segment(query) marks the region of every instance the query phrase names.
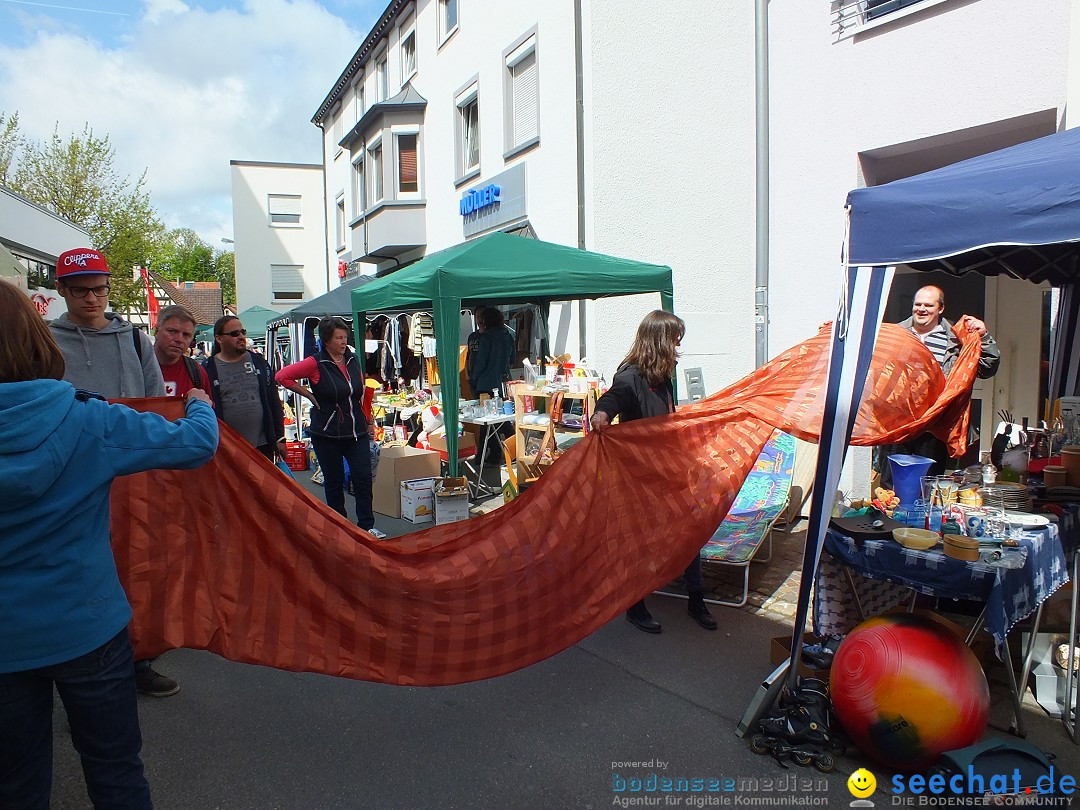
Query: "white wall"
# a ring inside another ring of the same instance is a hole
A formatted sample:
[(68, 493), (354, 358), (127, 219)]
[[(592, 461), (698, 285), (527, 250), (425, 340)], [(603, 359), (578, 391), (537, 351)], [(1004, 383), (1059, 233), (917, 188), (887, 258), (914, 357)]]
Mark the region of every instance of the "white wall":
[[(291, 164), (231, 161), (237, 300), (238, 312), (257, 305), (285, 312), (299, 304), (300, 300), (276, 302), (273, 298), (270, 267), (274, 264), (303, 265), (305, 293), (303, 301), (328, 292), (326, 253), (326, 224), (324, 215), (322, 166), (309, 164)], [(301, 195), (302, 207), (300, 227), (270, 226), (267, 197), (272, 194)], [(336, 286), (336, 262), (331, 268)]]
[[(687, 321), (681, 367), (702, 367), (707, 391), (712, 392), (751, 371), (754, 365), (754, 82), (753, 3), (730, 0), (686, 0), (677, 4), (627, 3), (616, 0), (591, 0), (585, 38), (587, 57), (587, 246), (597, 251), (669, 265), (674, 271), (675, 312)], [(642, 315), (660, 305), (656, 295), (598, 301), (590, 328), (589, 357), (610, 377), (619, 359), (626, 353)]]
[(75, 247), (90, 246), (90, 237), (86, 231), (32, 203), (0, 186), (0, 240), (18, 252), (48, 263), (53, 264), (60, 253)]

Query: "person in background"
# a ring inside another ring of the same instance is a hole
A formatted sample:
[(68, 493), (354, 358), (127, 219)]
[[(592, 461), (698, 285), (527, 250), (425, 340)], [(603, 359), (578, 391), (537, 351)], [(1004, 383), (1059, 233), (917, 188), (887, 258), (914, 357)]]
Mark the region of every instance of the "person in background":
[[(481, 305), (473, 308), (475, 329), (468, 337), (466, 343), (467, 349), (465, 363), (465, 379), (471, 387), (475, 378), (474, 371), (476, 361), (480, 348), (480, 337), (484, 330), (483, 313), (487, 306)], [(477, 398), (480, 392), (474, 389), (470, 392), (470, 398)]]
[[(672, 381), (678, 358), (678, 349), (685, 332), (685, 324), (679, 317), (662, 310), (655, 310), (647, 315), (639, 325), (631, 349), (618, 367), (610, 389), (597, 401), (591, 421), (593, 430), (606, 430), (617, 415), (622, 422), (674, 413), (675, 407)], [(717, 626), (704, 601), (702, 569), (700, 555), (696, 553), (684, 572), (683, 578), (688, 595), (688, 614), (705, 630), (715, 630)], [(626, 618), (642, 631), (655, 634), (662, 632), (662, 626), (650, 613), (643, 598), (626, 612)]]
[(476, 359), (470, 378), (470, 384), (475, 394), (491, 394), (494, 390), (505, 396), (503, 384), (509, 377), (510, 368), (515, 354), (515, 343), (512, 335), (505, 325), (504, 317), (501, 311), (493, 307), (483, 309), (482, 316), (483, 329), (480, 334)]
[[(94, 392), (108, 399), (165, 396), (165, 385), (153, 345), (148, 336), (117, 316), (106, 311), (111, 273), (105, 259), (99, 252), (89, 248), (77, 248), (61, 254), (57, 262), (57, 289), (68, 305), (68, 312), (49, 324), (53, 336), (63, 353), (65, 362), (64, 379), (78, 389)], [(181, 687), (175, 680), (154, 670), (148, 660), (135, 661), (137, 689), (140, 693), (161, 698), (177, 694)]]
[(49, 324), (65, 358), (65, 379), (77, 388), (98, 393), (109, 399), (164, 396), (164, 383), (149, 337), (118, 316), (107, 311), (111, 272), (102, 254), (90, 248), (78, 248), (62, 253), (58, 259), (56, 273), (57, 291), (65, 301), (68, 311)]
[(159, 312), (154, 342), (154, 352), (160, 367), (165, 383), (166, 395), (183, 397), (192, 387), (210, 391), (210, 384), (206, 371), (188, 352), (192, 343), (196, 322), (188, 310), (179, 305), (169, 305)]
[(127, 631), (132, 612), (118, 577), (109, 537), (110, 491), (113, 478), (156, 468), (191, 469), (209, 461), (217, 446), (217, 423), (205, 393), (195, 388), (186, 396), (186, 416), (173, 424), (155, 413), (139, 413), (121, 404), (110, 404), (65, 382), (65, 357), (28, 297), (12, 285), (0, 282), (0, 490), (6, 493), (0, 511), (0, 808), (48, 808), (52, 784), (54, 686), (66, 710), (73, 743), (80, 755), (89, 798), (95, 808), (150, 808), (152, 796), (143, 770), (132, 646)]
[(275, 456), (285, 459), (284, 411), (282, 402), (268, 364), (262, 356), (247, 347), (246, 329), (236, 316), (226, 315), (216, 320), (214, 327), (215, 346), (204, 366), (210, 386), (210, 394), (219, 418), (240, 434), (270, 461), (275, 461)]
[[(949, 375), (961, 349), (960, 340), (953, 331), (953, 324), (943, 317), (945, 309), (945, 294), (939, 287), (930, 285), (920, 288), (913, 297), (912, 316), (898, 324), (913, 334), (928, 348), (940, 365), (945, 377)], [(892, 488), (892, 472), (887, 456), (897, 454), (911, 454), (933, 459), (934, 463), (926, 475), (940, 475), (945, 472), (949, 457), (947, 445), (928, 431), (902, 443), (875, 447), (874, 467), (881, 475), (882, 486)], [(981, 338), (981, 354), (976, 373), (977, 378), (984, 379), (995, 376), (1000, 363), (1000, 351), (994, 338), (988, 334), (985, 323), (980, 319), (964, 315), (960, 320), (960, 327), (968, 332), (977, 332)], [(977, 434), (969, 436), (969, 442), (977, 440)]]
[[(375, 527), (372, 506), (372, 481), (370, 440), (376, 428), (364, 413), (365, 385), (364, 375), (356, 354), (349, 345), (349, 326), (342, 318), (326, 317), (319, 322), (318, 331), (322, 350), (299, 362), (283, 367), (276, 375), (276, 381), (282, 386), (307, 398), (313, 405), (310, 415), (309, 435), (324, 478), (324, 492), (327, 505), (348, 519), (344, 492), (345, 478), (344, 463), (348, 463), (352, 484), (358, 526), (378, 539), (386, 538), (386, 534)], [(302, 378), (310, 381), (310, 389), (301, 383)]]

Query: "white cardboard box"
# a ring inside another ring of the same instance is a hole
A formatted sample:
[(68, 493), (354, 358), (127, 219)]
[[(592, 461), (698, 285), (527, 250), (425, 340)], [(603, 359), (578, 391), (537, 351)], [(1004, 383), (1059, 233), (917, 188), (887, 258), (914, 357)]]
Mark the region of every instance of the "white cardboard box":
[[(469, 515), (469, 492), (466, 479), (459, 478), (457, 479), (436, 479), (434, 495), (435, 507), (435, 520), (436, 526), (468, 519)], [(453, 486), (453, 490), (447, 491), (442, 487)]]
[(434, 512), (435, 508), (434, 499), (434, 478), (424, 478), (409, 480), (401, 482), (401, 517), (414, 523), (425, 523), (432, 522), (435, 518)]

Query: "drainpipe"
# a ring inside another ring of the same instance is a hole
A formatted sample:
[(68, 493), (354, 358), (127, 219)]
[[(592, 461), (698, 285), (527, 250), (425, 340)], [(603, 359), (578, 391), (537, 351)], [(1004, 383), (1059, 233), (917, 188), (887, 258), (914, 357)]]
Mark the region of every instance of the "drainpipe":
[[(581, 0), (574, 0), (575, 73), (576, 163), (577, 197), (577, 248), (584, 250), (586, 245), (585, 234), (585, 163), (584, 148), (585, 132), (584, 111), (582, 5)], [(581, 298), (578, 303), (579, 339), (578, 360), (586, 358), (586, 301)]]
[(756, 367), (760, 367), (768, 361), (769, 287), (769, 109), (768, 0), (755, 0), (755, 81), (756, 103), (756, 229), (755, 316), (755, 357)]

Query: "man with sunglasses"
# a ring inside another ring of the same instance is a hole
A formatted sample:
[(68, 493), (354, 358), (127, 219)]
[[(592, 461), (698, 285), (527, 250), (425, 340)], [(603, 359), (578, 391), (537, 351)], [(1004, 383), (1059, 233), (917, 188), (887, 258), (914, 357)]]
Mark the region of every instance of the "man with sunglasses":
[(284, 413), (277, 385), (266, 360), (258, 353), (248, 350), (246, 329), (235, 315), (225, 315), (214, 323), (214, 347), (211, 355), (204, 365), (210, 384), (210, 394), (219, 418), (239, 433), (272, 462), (276, 455), (285, 458)]
[[(109, 399), (164, 396), (166, 392), (163, 378), (150, 337), (116, 315), (106, 311), (111, 273), (103, 254), (89, 248), (76, 248), (59, 255), (56, 268), (57, 290), (67, 304), (68, 312), (48, 325), (65, 358), (64, 379), (78, 389), (94, 392)], [(136, 687), (140, 693), (154, 697), (169, 697), (179, 692), (180, 686), (176, 681), (154, 670), (149, 660), (135, 661)]]
[(108, 399), (165, 396), (164, 381), (149, 337), (118, 316), (107, 311), (111, 272), (103, 255), (90, 247), (65, 251), (58, 259), (56, 269), (57, 291), (66, 303), (68, 312), (50, 323), (53, 335), (64, 355), (66, 364), (65, 379), (76, 388), (97, 393)]

